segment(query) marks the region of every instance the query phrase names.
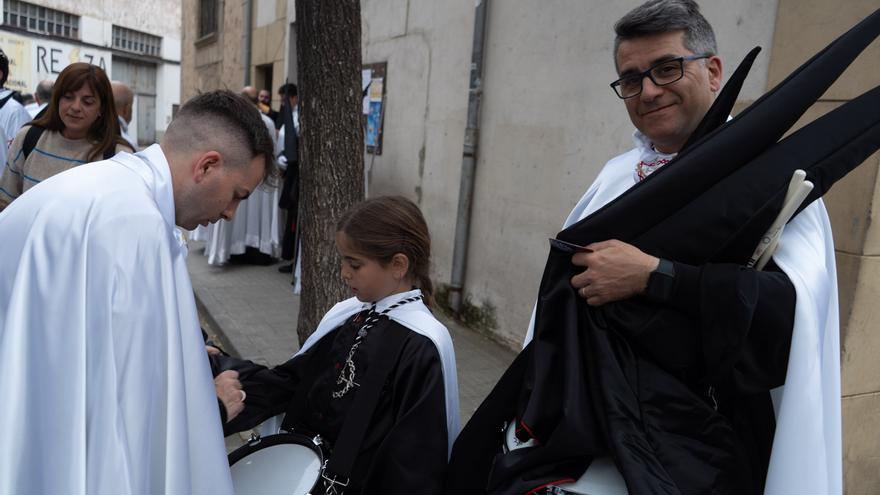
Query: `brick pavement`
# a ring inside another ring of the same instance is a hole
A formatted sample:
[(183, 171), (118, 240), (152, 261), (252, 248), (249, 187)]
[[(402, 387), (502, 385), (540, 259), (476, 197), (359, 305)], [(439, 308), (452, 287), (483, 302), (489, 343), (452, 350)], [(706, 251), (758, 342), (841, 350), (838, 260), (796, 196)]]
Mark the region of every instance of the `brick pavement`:
[[(187, 262), (204, 328), (231, 353), (268, 365), (278, 364), (289, 358), (297, 350), (296, 325), (300, 297), (293, 293), (289, 275), (282, 274), (277, 271), (278, 264), (268, 266), (230, 265), (219, 267), (208, 265), (200, 242), (190, 242), (190, 253)], [(514, 352), (440, 314), (438, 318), (448, 327), (453, 339), (457, 361), (461, 417), (464, 424), (515, 356)], [(239, 442), (235, 439), (226, 443), (231, 449)]]

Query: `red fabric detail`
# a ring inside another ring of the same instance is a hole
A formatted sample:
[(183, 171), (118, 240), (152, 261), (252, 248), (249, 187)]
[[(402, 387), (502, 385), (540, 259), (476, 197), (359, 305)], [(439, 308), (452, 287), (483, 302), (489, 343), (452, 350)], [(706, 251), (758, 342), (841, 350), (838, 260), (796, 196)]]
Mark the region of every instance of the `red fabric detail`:
[(523, 430), (527, 432), (531, 439), (535, 441), (536, 445), (540, 445), (541, 443), (539, 439), (534, 435), (532, 431), (528, 426), (528, 425), (521, 421), (519, 423), (521, 427), (516, 430), (516, 434)]
[(648, 162), (640, 161), (636, 167), (636, 171), (639, 181), (643, 180), (649, 175), (670, 161), (671, 160), (663, 158), (659, 158)]
[(532, 495), (543, 489), (559, 484), (564, 483), (571, 483), (577, 481), (572, 478), (565, 478), (559, 480), (553, 481), (539, 486), (533, 489), (525, 494), (523, 495)]

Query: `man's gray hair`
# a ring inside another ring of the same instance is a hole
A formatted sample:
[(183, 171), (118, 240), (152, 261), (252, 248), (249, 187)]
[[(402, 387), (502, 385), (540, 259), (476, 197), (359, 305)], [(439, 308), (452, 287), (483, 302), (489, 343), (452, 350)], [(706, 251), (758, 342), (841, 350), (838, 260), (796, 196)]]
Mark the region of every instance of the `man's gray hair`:
[(626, 14), (615, 24), (614, 28), (616, 35), (614, 47), (615, 68), (617, 63), (617, 54), (620, 42), (645, 36), (677, 31), (684, 31), (684, 47), (697, 55), (717, 55), (717, 47), (714, 33), (712, 27), (700, 12), (700, 8), (694, 0), (650, 0)]
[(39, 82), (36, 88), (35, 95), (36, 99), (41, 103), (47, 103), (51, 100), (52, 90), (54, 85), (54, 81), (50, 80), (44, 80)]

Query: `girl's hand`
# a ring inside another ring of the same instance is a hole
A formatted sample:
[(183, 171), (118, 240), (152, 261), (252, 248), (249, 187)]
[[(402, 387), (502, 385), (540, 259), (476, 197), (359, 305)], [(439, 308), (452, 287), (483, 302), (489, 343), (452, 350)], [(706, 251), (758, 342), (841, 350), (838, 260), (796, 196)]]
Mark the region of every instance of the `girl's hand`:
[(228, 370), (219, 374), (214, 380), (216, 394), (223, 404), (227, 412), (227, 422), (232, 421), (244, 408), (244, 402), (246, 395), (238, 378), (238, 372), (233, 370)]

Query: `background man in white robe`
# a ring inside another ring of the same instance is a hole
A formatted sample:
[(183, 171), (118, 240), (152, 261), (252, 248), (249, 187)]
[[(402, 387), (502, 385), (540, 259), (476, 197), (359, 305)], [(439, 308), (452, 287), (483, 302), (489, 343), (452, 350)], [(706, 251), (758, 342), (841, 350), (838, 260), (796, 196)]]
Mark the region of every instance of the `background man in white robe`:
[(121, 153), (112, 159), (81, 166), (41, 182), (0, 214), (0, 360), (3, 364), (0, 383), (5, 405), (0, 421), (0, 494), (199, 494), (226, 495), (232, 493), (216, 398), (185, 262), (186, 247), (180, 230), (232, 218), (240, 201), (248, 197), (274, 168), (272, 141), (256, 108), (237, 94), (219, 91), (199, 95), (184, 105), (160, 142), (135, 155)]
[(51, 99), (51, 95), (54, 84), (54, 80), (41, 80), (36, 87), (33, 95), (34, 99), (34, 102), (29, 104), (24, 107), (32, 118), (36, 118), (47, 106)]
[(121, 134), (124, 140), (130, 144), (134, 150), (138, 149), (136, 140), (132, 138), (129, 132), (129, 126), (133, 117), (133, 111), (134, 93), (127, 85), (119, 81), (113, 80), (111, 84), (115, 106), (117, 111)]
[(0, 138), (3, 144), (0, 148), (0, 157), (1, 163), (5, 165), (7, 157), (6, 153), (14, 138), (18, 131), (23, 125), (31, 120), (31, 116), (15, 98), (15, 93), (11, 90), (4, 87), (7, 80), (10, 75), (9, 70), (9, 59), (5, 53), (0, 48)]

